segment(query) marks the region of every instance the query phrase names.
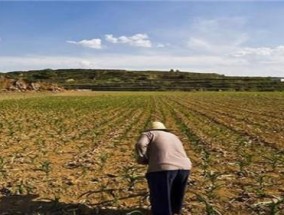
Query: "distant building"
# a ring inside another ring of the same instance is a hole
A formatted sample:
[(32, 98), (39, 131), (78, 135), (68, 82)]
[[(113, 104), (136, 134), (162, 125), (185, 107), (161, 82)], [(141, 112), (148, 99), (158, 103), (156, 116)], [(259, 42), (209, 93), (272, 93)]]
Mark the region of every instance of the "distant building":
[(283, 82), (284, 82), (284, 78), (281, 78), (280, 81)]

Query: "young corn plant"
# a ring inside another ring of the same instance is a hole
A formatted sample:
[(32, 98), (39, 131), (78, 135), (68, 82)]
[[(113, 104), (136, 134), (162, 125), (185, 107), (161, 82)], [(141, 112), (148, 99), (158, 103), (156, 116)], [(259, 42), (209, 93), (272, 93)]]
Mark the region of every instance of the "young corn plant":
[(252, 155), (248, 154), (244, 154), (246, 153), (242, 154), (242, 156), (237, 162), (239, 169), (238, 175), (240, 176), (244, 176), (248, 174), (247, 173), (246, 167), (248, 167), (252, 162)]
[(281, 198), (273, 199), (269, 205), (268, 205), (270, 210), (269, 214), (276, 215), (280, 214), (278, 215), (280, 215), (281, 211), (281, 209), (279, 208), (282, 204), (283, 207), (284, 203), (284, 197)]
[(104, 166), (107, 159), (109, 158), (109, 154), (105, 153), (102, 153), (99, 157), (99, 166), (101, 170), (102, 170)]
[(3, 172), (5, 172), (5, 169), (4, 171), (6, 163), (4, 158), (0, 156), (0, 170), (1, 174)]
[(20, 195), (24, 194), (25, 190), (24, 188), (24, 184), (22, 180), (20, 183), (21, 184), (16, 185), (15, 194)]
[(284, 198), (282, 197), (278, 197), (280, 198), (275, 198), (270, 201), (260, 202), (253, 204), (252, 207), (258, 214), (263, 214), (264, 210), (266, 213), (264, 214), (274, 215), (281, 215), (283, 211), (284, 202)]
[(204, 204), (205, 206), (206, 215), (222, 215), (221, 212), (218, 211), (214, 206), (214, 205), (209, 202), (206, 198), (201, 195), (194, 192), (193, 192), (196, 196), (198, 201)]
[(14, 194), (18, 195), (31, 194), (34, 192), (35, 187), (26, 181), (22, 180), (18, 183), (17, 183), (13, 189)]
[(210, 165), (210, 163), (212, 159), (209, 151), (205, 149), (202, 149), (202, 153), (201, 151), (202, 157), (202, 164), (203, 174), (206, 175), (208, 171), (208, 169)]
[(143, 179), (144, 177), (145, 176), (137, 175), (135, 173), (137, 170), (134, 168), (130, 166), (127, 166), (123, 168), (123, 177), (124, 179), (125, 177), (128, 182), (128, 190), (133, 190), (136, 182), (139, 180)]
[(210, 199), (214, 199), (216, 197), (215, 192), (215, 191), (223, 186), (222, 184), (218, 184), (217, 181), (217, 180), (222, 174), (218, 172), (210, 171), (208, 172), (207, 172), (205, 176), (206, 176), (206, 178), (210, 181), (210, 185), (207, 190), (208, 198)]
[(8, 177), (7, 176), (7, 171), (5, 170), (6, 166), (6, 162), (4, 158), (0, 156), (0, 176), (4, 178)]
[(44, 172), (48, 178), (50, 171), (51, 173), (51, 162), (49, 161), (45, 161), (43, 162), (42, 162), (39, 168), (39, 170)]
[(275, 171), (278, 165), (282, 163), (283, 162), (281, 158), (281, 155), (277, 153), (272, 153), (268, 156), (263, 156), (263, 158), (267, 160), (271, 166), (273, 172), (274, 171)]
[(258, 183), (257, 186), (256, 192), (259, 197), (264, 197), (265, 195), (265, 189), (264, 191), (265, 184), (264, 180), (266, 176), (262, 174), (261, 174), (259, 175), (258, 175), (256, 179)]

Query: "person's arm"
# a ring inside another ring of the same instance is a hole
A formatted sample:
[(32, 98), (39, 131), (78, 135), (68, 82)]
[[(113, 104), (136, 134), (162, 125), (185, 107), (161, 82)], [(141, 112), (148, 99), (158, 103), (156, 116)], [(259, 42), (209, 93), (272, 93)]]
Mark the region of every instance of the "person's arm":
[(148, 164), (147, 149), (149, 144), (151, 140), (151, 139), (150, 135), (146, 133), (142, 133), (142, 134), (138, 140), (135, 146), (137, 158), (137, 163), (140, 164), (146, 165)]

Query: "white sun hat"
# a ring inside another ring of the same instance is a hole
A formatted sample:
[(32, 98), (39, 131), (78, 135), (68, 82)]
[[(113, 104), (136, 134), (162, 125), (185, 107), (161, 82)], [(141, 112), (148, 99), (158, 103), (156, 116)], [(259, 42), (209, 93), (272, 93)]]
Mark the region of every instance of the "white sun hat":
[(152, 121), (151, 130), (168, 130), (163, 123), (162, 123), (158, 121), (154, 121), (153, 123)]

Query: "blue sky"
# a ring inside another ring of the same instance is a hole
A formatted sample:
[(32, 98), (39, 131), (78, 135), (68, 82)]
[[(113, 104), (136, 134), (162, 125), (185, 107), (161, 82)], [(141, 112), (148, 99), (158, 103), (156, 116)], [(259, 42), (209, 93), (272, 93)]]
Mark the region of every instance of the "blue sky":
[(228, 1), (60, 1), (0, 1), (0, 71), (4, 72), (17, 70), (72, 68), (109, 68), (139, 70), (163, 70), (178, 69), (183, 71), (202, 72), (214, 72), (227, 75), (254, 76), (284, 76), (284, 30), (282, 22), (284, 21), (284, 2), (278, 1)]

